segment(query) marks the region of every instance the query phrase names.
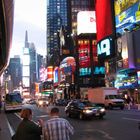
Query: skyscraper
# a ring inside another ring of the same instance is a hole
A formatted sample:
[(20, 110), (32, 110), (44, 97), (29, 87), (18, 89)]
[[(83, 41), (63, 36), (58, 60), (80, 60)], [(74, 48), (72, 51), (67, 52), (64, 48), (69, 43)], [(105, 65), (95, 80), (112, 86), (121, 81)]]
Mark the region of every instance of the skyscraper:
[(48, 0), (47, 15), (47, 51), (48, 55), (47, 55), (49, 60), (53, 57), (54, 53), (56, 57), (57, 53), (59, 56), (59, 45), (58, 36), (60, 29), (63, 26), (66, 30), (68, 25), (67, 8), (67, 0)]

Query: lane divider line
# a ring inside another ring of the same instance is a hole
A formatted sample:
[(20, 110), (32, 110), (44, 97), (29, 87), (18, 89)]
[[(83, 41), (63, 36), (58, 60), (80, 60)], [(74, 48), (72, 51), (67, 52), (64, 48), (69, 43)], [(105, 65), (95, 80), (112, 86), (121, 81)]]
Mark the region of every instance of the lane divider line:
[(9, 119), (6, 119), (8, 126), (11, 136), (13, 136), (15, 133), (14, 129), (13, 129), (8, 120)]
[(123, 119), (127, 120), (140, 122), (140, 119), (127, 118), (124, 117)]

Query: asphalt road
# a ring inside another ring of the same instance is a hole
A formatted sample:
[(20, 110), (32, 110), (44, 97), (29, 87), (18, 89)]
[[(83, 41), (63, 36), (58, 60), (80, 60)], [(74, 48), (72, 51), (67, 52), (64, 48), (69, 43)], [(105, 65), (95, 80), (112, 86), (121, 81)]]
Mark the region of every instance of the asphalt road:
[[(75, 134), (71, 137), (71, 140), (140, 140), (140, 131), (138, 128), (138, 122), (140, 122), (140, 111), (129, 110), (107, 110), (106, 116), (102, 120), (96, 119), (78, 120), (80, 119), (74, 118), (67, 118), (64, 112), (64, 107), (59, 107), (60, 109), (60, 115), (68, 120), (73, 126), (75, 130)], [(43, 108), (39, 109), (34, 105), (29, 105), (28, 107), (32, 108), (33, 112), (34, 112), (33, 116), (33, 120), (36, 121), (40, 118), (42, 118), (45, 122), (45, 120), (49, 119), (49, 117), (48, 113), (51, 107), (47, 108), (49, 109)], [(20, 121), (20, 119), (18, 115), (18, 113), (14, 113), (12, 112), (7, 114), (7, 117), (11, 126), (13, 129), (15, 131)]]

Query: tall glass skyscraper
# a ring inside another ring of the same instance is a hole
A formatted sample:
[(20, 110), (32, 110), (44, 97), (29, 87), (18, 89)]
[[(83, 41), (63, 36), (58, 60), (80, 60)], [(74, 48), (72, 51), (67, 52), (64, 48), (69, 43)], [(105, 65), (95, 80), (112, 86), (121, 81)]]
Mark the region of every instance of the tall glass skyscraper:
[(47, 9), (47, 55), (49, 59), (54, 55), (55, 55), (56, 50), (57, 51), (59, 51), (59, 47), (58, 34), (60, 30), (61, 27), (67, 28), (68, 23), (67, 18), (68, 20), (67, 15), (67, 0), (48, 0)]

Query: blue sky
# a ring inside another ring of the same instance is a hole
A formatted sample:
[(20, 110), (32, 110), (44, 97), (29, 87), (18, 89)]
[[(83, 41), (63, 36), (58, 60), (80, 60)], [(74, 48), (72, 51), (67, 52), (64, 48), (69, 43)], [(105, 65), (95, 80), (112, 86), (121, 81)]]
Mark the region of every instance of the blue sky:
[(25, 32), (27, 29), (28, 33), (28, 41), (34, 43), (38, 53), (44, 56), (46, 55), (46, 5), (46, 0), (15, 0), (14, 13), (14, 20), (13, 35), (12, 48), (10, 52), (10, 57), (12, 57), (15, 55), (22, 55), (22, 51), (24, 46), (25, 38)]

